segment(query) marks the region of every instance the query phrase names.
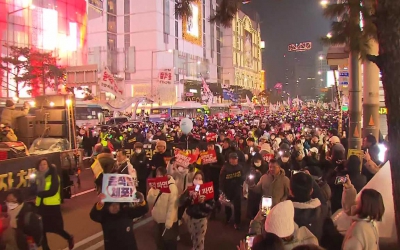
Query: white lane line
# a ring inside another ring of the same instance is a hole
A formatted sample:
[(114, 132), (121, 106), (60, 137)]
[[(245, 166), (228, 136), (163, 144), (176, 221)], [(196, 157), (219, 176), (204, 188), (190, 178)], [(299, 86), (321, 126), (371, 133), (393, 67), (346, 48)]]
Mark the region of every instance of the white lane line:
[[(83, 240), (76, 243), (74, 247), (74, 249), (75, 249), (88, 243), (102, 236), (103, 234), (103, 232), (102, 231), (88, 237)], [(151, 216), (134, 224), (133, 229), (136, 229), (152, 221), (152, 217)], [(102, 241), (97, 243), (89, 248), (85, 249), (88, 250), (94, 250), (99, 248), (104, 245), (104, 241), (102, 239)], [(69, 248), (65, 248), (62, 250), (69, 250)], [(93, 248), (94, 247), (96, 248)]]
[(88, 248), (84, 249), (87, 250), (96, 250), (103, 246), (104, 245), (104, 241), (101, 241), (97, 243)]
[(77, 197), (88, 193), (92, 192), (96, 190), (97, 189), (93, 188), (82, 192), (80, 192), (71, 196), (71, 198)]

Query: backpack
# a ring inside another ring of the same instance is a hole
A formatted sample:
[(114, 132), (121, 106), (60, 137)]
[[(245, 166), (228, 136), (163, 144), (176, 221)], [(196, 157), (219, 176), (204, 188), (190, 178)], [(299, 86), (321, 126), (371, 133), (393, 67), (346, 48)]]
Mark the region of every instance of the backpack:
[(27, 212), (24, 217), (24, 233), (27, 235), (32, 237), (37, 246), (41, 246), (42, 241), (43, 237), (43, 226), (42, 217), (36, 213), (34, 212)]

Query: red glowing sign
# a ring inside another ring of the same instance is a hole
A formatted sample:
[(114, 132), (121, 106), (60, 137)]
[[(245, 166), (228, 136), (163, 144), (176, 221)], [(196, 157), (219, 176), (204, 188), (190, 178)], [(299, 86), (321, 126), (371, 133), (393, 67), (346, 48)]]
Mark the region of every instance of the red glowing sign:
[(301, 43), (289, 44), (288, 47), (288, 51), (291, 52), (303, 52), (311, 49), (312, 47), (312, 42), (303, 42)]

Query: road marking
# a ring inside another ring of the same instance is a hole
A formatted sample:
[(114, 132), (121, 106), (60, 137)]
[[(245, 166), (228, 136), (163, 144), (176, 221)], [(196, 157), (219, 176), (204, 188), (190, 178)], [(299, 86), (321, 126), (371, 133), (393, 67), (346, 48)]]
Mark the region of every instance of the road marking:
[[(75, 249), (88, 243), (102, 236), (103, 234), (103, 232), (102, 231), (88, 237), (83, 240), (76, 243), (74, 247), (74, 249)], [(148, 223), (153, 220), (151, 216), (147, 218), (142, 220), (134, 224), (133, 229), (136, 229)], [(89, 248), (85, 249), (88, 250), (95, 250), (103, 246), (104, 245), (104, 241), (102, 239), (102, 241), (97, 243)], [(65, 248), (62, 250), (69, 250), (69, 248)]]
[(82, 192), (80, 192), (71, 196), (71, 198), (77, 197), (88, 193), (92, 192), (96, 190), (97, 189), (93, 188)]

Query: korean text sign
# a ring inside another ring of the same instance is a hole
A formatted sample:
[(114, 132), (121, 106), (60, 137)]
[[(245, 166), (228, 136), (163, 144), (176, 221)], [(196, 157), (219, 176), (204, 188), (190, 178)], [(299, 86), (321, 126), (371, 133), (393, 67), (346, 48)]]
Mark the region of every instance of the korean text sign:
[(195, 204), (198, 203), (199, 199), (200, 196), (204, 196), (204, 199), (205, 201), (210, 200), (214, 198), (214, 193), (213, 182), (208, 182), (201, 185), (200, 184), (200, 188), (198, 192), (195, 191), (196, 186), (190, 186), (188, 187), (189, 195), (193, 197), (193, 200)]
[(170, 191), (168, 182), (168, 178), (166, 175), (165, 177), (151, 178), (150, 178), (147, 180), (149, 187), (156, 189), (158, 189), (163, 193), (170, 193)]
[(138, 202), (138, 199), (136, 197), (136, 187), (134, 181), (130, 175), (120, 174), (103, 174), (103, 183), (102, 192), (107, 197), (102, 202)]
[(176, 164), (181, 166), (185, 168), (187, 168), (189, 165), (191, 161), (191, 157), (190, 156), (186, 156), (183, 152), (179, 152), (175, 157), (176, 157)]
[(202, 152), (200, 155), (201, 161), (203, 165), (208, 164), (215, 163), (217, 162), (217, 158), (215, 150), (210, 150), (206, 152)]

